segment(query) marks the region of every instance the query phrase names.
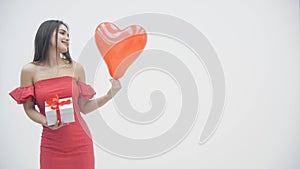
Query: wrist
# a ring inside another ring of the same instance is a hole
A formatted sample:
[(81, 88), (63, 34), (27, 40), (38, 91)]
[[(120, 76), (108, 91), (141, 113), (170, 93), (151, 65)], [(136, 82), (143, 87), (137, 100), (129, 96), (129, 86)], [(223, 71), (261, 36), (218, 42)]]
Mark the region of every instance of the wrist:
[(42, 117), (39, 123), (42, 125), (47, 127), (48, 125), (47, 126), (47, 121), (45, 117)]

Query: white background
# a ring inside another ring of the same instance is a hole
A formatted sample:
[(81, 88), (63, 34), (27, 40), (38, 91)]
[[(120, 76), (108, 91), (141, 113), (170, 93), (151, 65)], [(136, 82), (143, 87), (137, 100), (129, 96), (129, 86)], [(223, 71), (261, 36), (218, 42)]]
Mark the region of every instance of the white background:
[[(5, 0), (0, 2), (1, 34), (1, 72), (0, 76), (1, 88), (1, 114), (0, 169), (14, 169), (19, 168), (26, 169), (39, 168), (39, 149), (41, 130), (41, 126), (31, 121), (23, 111), (22, 106), (18, 105), (9, 97), (8, 93), (19, 85), (19, 77), (22, 66), (33, 59), (33, 40), (38, 27), (46, 19), (60, 19), (66, 22), (70, 27), (71, 44), (70, 48), (72, 56), (76, 59), (89, 39), (93, 36), (96, 26), (103, 21), (114, 21), (120, 18), (136, 14), (154, 12), (172, 15), (183, 19), (198, 28), (208, 39), (215, 49), (223, 66), (226, 82), (226, 106), (222, 120), (218, 129), (211, 139), (204, 145), (197, 145), (201, 133), (196, 124), (195, 128), (181, 144), (166, 154), (155, 158), (144, 160), (132, 160), (116, 157), (95, 146), (95, 152), (96, 168), (114, 169), (119, 168), (177, 168), (194, 168), (217, 169), (221, 168), (240, 169), (295, 169), (300, 168), (300, 126), (299, 122), (300, 118), (299, 106), (300, 98), (299, 15), (299, 2), (295, 0), (251, 0), (246, 1), (230, 0), (225, 1), (219, 0), (212, 1), (196, 0), (173, 1), (169, 0), (163, 1), (159, 0), (145, 1), (138, 0), (116, 1), (63, 1), (59, 0), (45, 1), (32, 0), (20, 1)], [(206, 121), (199, 118), (198, 122)]]

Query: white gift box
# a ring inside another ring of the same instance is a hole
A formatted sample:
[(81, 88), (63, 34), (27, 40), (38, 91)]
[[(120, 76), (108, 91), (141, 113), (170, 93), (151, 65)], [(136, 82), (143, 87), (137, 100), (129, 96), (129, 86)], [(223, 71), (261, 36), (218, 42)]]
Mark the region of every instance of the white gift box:
[[(70, 98), (66, 98), (60, 99), (58, 101), (58, 105), (61, 121), (63, 123), (68, 123), (73, 122), (75, 121), (74, 114), (73, 104), (72, 97), (68, 97)], [(57, 110), (54, 108), (48, 105), (45, 100), (45, 113), (47, 121), (47, 123), (49, 126), (54, 125), (57, 121), (58, 120), (57, 115)], [(57, 107), (56, 103), (54, 107)], [(67, 104), (65, 104), (69, 102), (71, 103)]]

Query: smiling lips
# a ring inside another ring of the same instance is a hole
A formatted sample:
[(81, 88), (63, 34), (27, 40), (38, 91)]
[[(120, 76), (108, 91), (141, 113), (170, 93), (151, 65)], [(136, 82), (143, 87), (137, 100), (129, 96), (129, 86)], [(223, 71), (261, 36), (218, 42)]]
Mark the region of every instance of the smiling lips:
[(65, 40), (63, 40), (62, 42), (67, 48), (69, 46), (69, 42)]

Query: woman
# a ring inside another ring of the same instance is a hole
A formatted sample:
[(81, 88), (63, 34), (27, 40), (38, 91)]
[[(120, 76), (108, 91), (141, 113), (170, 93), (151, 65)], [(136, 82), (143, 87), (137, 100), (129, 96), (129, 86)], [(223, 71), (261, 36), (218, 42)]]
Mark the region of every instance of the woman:
[[(48, 20), (41, 24), (37, 32), (35, 39), (35, 50), (33, 62), (25, 65), (22, 69), (20, 87), (13, 90), (10, 94), (19, 104), (23, 104), (24, 110), (31, 120), (43, 125), (42, 137), (40, 151), (40, 169), (94, 169), (94, 159), (93, 144), (91, 139), (89, 130), (85, 122), (82, 118), (80, 112), (86, 114), (100, 107), (110, 100), (120, 90), (121, 86), (119, 80), (110, 80), (112, 86), (106, 95), (92, 100), (95, 92), (91, 87), (85, 83), (85, 74), (82, 66), (71, 59), (69, 52), (69, 34), (67, 25), (61, 21), (55, 20)], [(45, 102), (53, 97), (64, 98), (72, 98), (75, 122), (65, 124), (58, 119), (54, 125), (48, 125), (45, 113)], [(38, 107), (40, 112), (35, 109), (35, 103)]]

